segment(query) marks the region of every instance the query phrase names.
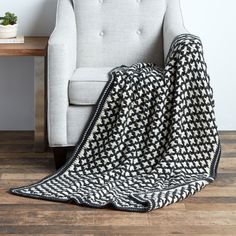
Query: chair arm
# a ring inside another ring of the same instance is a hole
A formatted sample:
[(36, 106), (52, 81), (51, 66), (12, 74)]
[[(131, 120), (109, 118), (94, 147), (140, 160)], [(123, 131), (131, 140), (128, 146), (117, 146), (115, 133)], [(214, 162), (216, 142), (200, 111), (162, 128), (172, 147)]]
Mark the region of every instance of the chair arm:
[(163, 36), (164, 40), (164, 56), (166, 60), (171, 44), (173, 41), (178, 35), (185, 34), (189, 33), (185, 27), (184, 25), (182, 13), (180, 4), (180, 0), (168, 0), (167, 3), (167, 8), (164, 20)]
[(49, 40), (48, 53), (48, 138), (50, 146), (63, 146), (67, 144), (67, 119), (68, 97), (68, 81), (71, 77), (76, 67), (76, 25), (75, 16), (72, 4), (70, 0), (58, 0), (56, 21), (56, 25), (54, 30)]

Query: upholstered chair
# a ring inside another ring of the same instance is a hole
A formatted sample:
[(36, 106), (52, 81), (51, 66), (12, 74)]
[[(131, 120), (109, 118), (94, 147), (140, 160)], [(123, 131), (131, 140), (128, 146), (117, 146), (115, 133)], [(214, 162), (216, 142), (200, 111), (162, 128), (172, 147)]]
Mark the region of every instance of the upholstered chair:
[(131, 65), (138, 62), (153, 62), (162, 68), (170, 46), (174, 38), (179, 35), (187, 32), (183, 25), (183, 23), (179, 0), (58, 0), (56, 23), (56, 27), (49, 40), (48, 83), (48, 137), (50, 147), (53, 147), (57, 167), (63, 164), (65, 157), (67, 148), (75, 146), (81, 135), (100, 95), (108, 79), (108, 72), (113, 68), (122, 65)]

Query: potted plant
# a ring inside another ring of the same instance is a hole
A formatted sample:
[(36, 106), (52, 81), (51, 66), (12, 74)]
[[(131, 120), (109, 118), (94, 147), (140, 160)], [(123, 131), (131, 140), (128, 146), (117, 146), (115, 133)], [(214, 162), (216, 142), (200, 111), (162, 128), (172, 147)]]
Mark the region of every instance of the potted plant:
[(0, 17), (0, 38), (13, 38), (17, 36), (17, 27), (18, 29), (17, 21), (17, 17), (14, 13), (6, 12), (5, 15), (6, 16)]

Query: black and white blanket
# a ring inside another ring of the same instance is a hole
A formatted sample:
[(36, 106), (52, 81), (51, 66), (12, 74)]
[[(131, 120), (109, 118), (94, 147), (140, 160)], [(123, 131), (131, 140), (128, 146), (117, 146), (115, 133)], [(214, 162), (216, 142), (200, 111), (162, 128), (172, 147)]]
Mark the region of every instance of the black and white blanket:
[(198, 37), (191, 35), (181, 35), (176, 38), (172, 44), (165, 66), (163, 70), (150, 63), (139, 63), (128, 67), (124, 66), (114, 69), (110, 74), (110, 79), (100, 97), (94, 114), (91, 118), (81, 139), (76, 146), (72, 156), (64, 166), (54, 174), (32, 185), (10, 189), (11, 193), (23, 196), (66, 202), (73, 201), (78, 204), (96, 207), (110, 206), (122, 210), (144, 212), (163, 207), (186, 198), (200, 190), (214, 180), (220, 156), (220, 145), (213, 108), (214, 104), (206, 65), (204, 61), (201, 42)]

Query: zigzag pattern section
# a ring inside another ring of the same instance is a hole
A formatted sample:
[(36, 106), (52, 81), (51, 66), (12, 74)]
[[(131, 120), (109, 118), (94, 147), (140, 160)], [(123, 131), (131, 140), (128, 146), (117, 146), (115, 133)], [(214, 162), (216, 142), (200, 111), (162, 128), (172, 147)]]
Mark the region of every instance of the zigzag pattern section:
[(69, 160), (62, 168), (53, 174), (32, 185), (11, 189), (10, 192), (17, 195), (64, 202), (74, 202), (79, 205), (84, 205), (100, 208), (109, 206), (121, 210), (141, 212), (145, 212), (160, 208), (184, 199), (202, 189), (216, 178), (217, 167), (220, 157), (220, 143), (215, 120), (213, 95), (206, 64), (204, 60), (202, 43), (198, 37), (188, 34), (178, 36), (172, 44), (163, 70), (159, 68), (153, 63), (138, 63), (129, 67), (122, 66), (110, 72), (110, 78), (99, 99), (95, 110), (81, 138), (78, 142)]

